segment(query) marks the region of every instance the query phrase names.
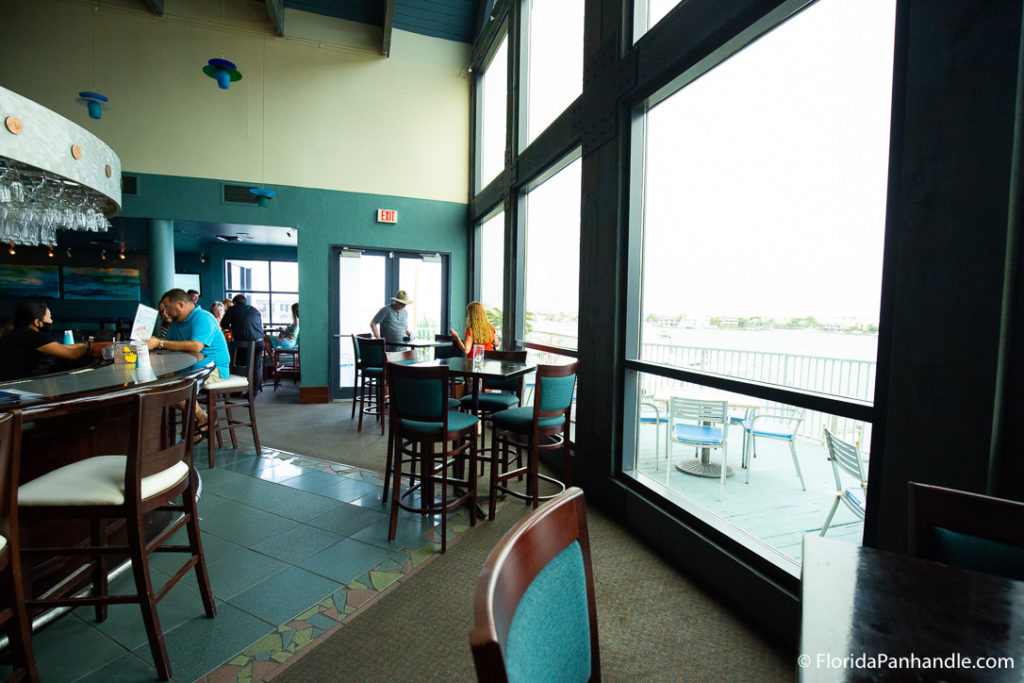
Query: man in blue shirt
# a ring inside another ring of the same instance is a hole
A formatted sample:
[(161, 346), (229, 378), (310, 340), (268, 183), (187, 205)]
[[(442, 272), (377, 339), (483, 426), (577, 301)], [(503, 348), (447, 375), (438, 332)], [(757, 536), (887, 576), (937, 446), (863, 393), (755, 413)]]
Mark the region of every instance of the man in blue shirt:
[[(161, 313), (173, 321), (165, 339), (151, 338), (146, 340), (149, 349), (162, 349), (189, 353), (201, 358), (214, 360), (215, 369), (206, 382), (206, 387), (228, 378), (230, 359), (225, 338), (212, 314), (196, 306), (189, 294), (181, 289), (172, 289), (163, 295), (158, 305)], [(197, 400), (195, 406), (195, 441), (199, 441), (208, 434), (208, 416)]]
[(172, 289), (163, 295), (158, 305), (173, 322), (166, 339), (150, 338), (145, 341), (150, 349), (164, 349), (189, 353), (213, 360), (217, 368), (206, 383), (210, 384), (228, 378), (230, 360), (225, 338), (216, 320), (211, 313), (197, 307), (188, 293), (180, 289)]

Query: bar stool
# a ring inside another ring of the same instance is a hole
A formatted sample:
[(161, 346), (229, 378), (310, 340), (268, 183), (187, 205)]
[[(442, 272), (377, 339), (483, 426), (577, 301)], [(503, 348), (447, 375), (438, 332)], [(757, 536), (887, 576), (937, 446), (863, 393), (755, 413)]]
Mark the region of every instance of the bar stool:
[[(446, 552), (446, 533), (448, 513), (464, 503), (469, 505), (471, 527), (476, 521), (477, 475), (477, 417), (450, 410), (447, 393), (450, 372), (446, 366), (429, 366), (401, 365), (392, 363), (388, 365), (387, 378), (389, 388), (391, 425), (389, 436), (398, 451), (393, 462), (393, 479), (396, 492), (392, 495), (388, 540), (393, 541), (396, 534), (399, 509), (441, 517), (441, 553)], [(415, 481), (417, 468), (419, 481), (401, 493), (402, 474), (408, 474), (411, 482)], [(448, 487), (465, 486), (465, 492), (449, 501)], [(454, 475), (464, 463), (469, 465), (464, 480)], [(435, 484), (440, 486), (440, 502), (435, 501)], [(412, 463), (409, 472), (403, 472), (402, 462)], [(434, 445), (441, 443), (441, 453), (434, 453)], [(413, 503), (413, 495), (419, 492), (419, 505)], [(406, 441), (412, 450), (405, 450)]]
[[(353, 399), (353, 409), (359, 403), (359, 419), (357, 431), (361, 431), (364, 414), (374, 416), (381, 421), (381, 434), (384, 435), (384, 407), (383, 393), (384, 387), (385, 340), (359, 335), (353, 335), (353, 340), (360, 366), (359, 378)], [(373, 399), (368, 395), (372, 391)], [(372, 402), (372, 407), (366, 407)]]
[[(521, 376), (507, 380), (495, 379), (484, 379), (478, 396), (476, 414), (484, 424), (491, 422), (493, 414), (521, 405), (524, 385), (524, 376)], [(492, 350), (483, 352), (486, 359), (526, 363), (527, 351), (501, 351)], [(471, 412), (473, 407), (473, 397), (471, 392), (461, 398), (463, 411)], [(491, 449), (493, 452), (495, 441), (494, 426), (492, 421), (491, 426)], [(489, 456), (482, 456), (482, 460), (490, 459), (494, 463), (493, 453)], [(507, 470), (507, 462), (502, 464)], [(485, 446), (480, 450), (487, 451)]]
[[(106, 617), (106, 604), (139, 603), (154, 663), (160, 680), (169, 680), (172, 672), (156, 607), (158, 601), (193, 568), (207, 618), (214, 618), (216, 609), (203, 554), (196, 505), (198, 478), (193, 462), (194, 409), (197, 398), (197, 384), (191, 380), (163, 389), (116, 399), (130, 409), (133, 423), (127, 455), (108, 455), (93, 457), (66, 465), (23, 484), (19, 490), (19, 512), (24, 519), (88, 519), (91, 539), (88, 547), (23, 548), (23, 556), (82, 556), (91, 569), (93, 596), (77, 597), (61, 594), (26, 601), (27, 608), (94, 605), (100, 622)], [(106, 557), (129, 555), (137, 591), (132, 595), (108, 595)], [(149, 567), (149, 555), (155, 551), (187, 553), (188, 559), (159, 590), (154, 590)], [(155, 510), (181, 516), (157, 537), (147, 540), (144, 517)], [(128, 545), (109, 545), (107, 538), (107, 521), (123, 520)], [(187, 531), (188, 545), (166, 545), (169, 538), (183, 526)], [(172, 502), (181, 495), (181, 504)]]
[[(205, 386), (208, 421), (208, 459), (209, 467), (214, 467), (215, 455), (214, 437), (218, 447), (222, 446), (221, 432), (228, 430), (233, 450), (238, 448), (236, 433), (237, 428), (250, 427), (255, 447), (258, 455), (262, 454), (258, 431), (254, 403), (256, 393), (255, 389), (256, 355), (259, 345), (252, 342), (236, 342), (236, 353), (243, 352), (247, 358), (247, 369), (246, 376), (231, 374), (227, 379)], [(250, 420), (238, 419), (232, 413), (232, 409), (247, 408)]]
[(6, 625), (9, 641), (9, 659), (14, 671), (9, 680), (22, 680), (39, 681), (39, 676), (31, 645), (31, 625), (26, 612), (22, 573), (17, 510), (20, 449), (21, 415), (20, 410), (0, 416), (0, 607), (0, 624)]
[[(493, 414), (491, 419), (501, 445), (503, 462), (507, 462), (509, 445), (515, 446), (518, 454), (521, 449), (528, 449), (527, 464), (499, 473), (493, 462), (490, 473), (490, 499), (489, 520), (494, 518), (497, 493), (499, 489), (511, 495), (531, 501), (535, 509), (541, 500), (552, 496), (539, 496), (539, 480), (543, 479), (559, 486), (561, 491), (571, 484), (571, 465), (569, 431), (578, 362), (565, 365), (538, 365), (536, 373), (536, 394), (533, 406), (514, 408)], [(563, 450), (563, 481), (539, 473), (539, 450)], [(527, 489), (525, 494), (502, 485), (504, 481), (523, 475), (527, 476)], [(492, 457), (495, 461), (498, 457), (495, 452)], [(499, 447), (492, 443), (492, 450)]]
[(354, 367), (353, 390), (353, 399), (352, 404), (351, 419), (355, 419), (355, 414), (357, 402), (358, 390), (362, 376), (362, 372), (363, 364), (361, 359), (359, 346), (357, 342), (357, 338), (372, 339), (372, 335), (367, 332), (362, 334), (351, 334), (353, 347)]
[[(385, 387), (387, 384), (387, 376), (389, 365), (394, 364), (409, 365), (417, 362), (416, 353), (412, 348), (404, 351), (386, 352), (386, 358), (387, 362), (384, 367), (385, 377)], [(393, 432), (389, 431), (382, 501), (387, 501), (388, 497), (393, 466), (394, 450), (394, 437)], [(448, 397), (448, 411), (456, 411), (460, 409), (462, 403), (457, 399)], [(393, 430), (394, 422), (389, 419), (389, 429)], [(410, 487), (413, 481), (410, 480)]]

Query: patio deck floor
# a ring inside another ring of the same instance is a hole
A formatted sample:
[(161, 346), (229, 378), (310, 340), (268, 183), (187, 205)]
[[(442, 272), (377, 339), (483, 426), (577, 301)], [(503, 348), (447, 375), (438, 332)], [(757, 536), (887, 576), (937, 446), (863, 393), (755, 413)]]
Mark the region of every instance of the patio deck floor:
[[(819, 534), (835, 498), (835, 480), (825, 444), (798, 437), (796, 451), (806, 485), (806, 491), (801, 490), (787, 442), (760, 438), (757, 443), (757, 457), (753, 459), (749, 485), (745, 482), (747, 471), (740, 467), (744, 431), (737, 425), (730, 427), (728, 437), (728, 463), (736, 472), (727, 478), (721, 502), (719, 498), (720, 480), (694, 476), (675, 469), (675, 463), (694, 458), (696, 449), (678, 443), (672, 448), (671, 465), (666, 467), (665, 446), (665, 429), (660, 430), (660, 458), (655, 457), (655, 427), (649, 423), (640, 426), (639, 456), (634, 476), (670, 499), (684, 497), (789, 557), (799, 565), (804, 534)], [(840, 503), (826, 537), (861, 545), (864, 524), (845, 505)], [(711, 462), (721, 462), (721, 450), (711, 449)]]

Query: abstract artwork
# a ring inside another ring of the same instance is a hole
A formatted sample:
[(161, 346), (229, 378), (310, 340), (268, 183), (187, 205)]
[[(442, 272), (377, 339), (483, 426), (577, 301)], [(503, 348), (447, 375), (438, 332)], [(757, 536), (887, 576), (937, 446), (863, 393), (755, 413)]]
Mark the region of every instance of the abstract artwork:
[(70, 299), (131, 300), (138, 301), (140, 297), (139, 269), (121, 268), (62, 267), (63, 279), (63, 298)]
[(58, 266), (6, 265), (0, 265), (0, 298), (15, 299), (51, 299), (60, 297), (60, 280)]

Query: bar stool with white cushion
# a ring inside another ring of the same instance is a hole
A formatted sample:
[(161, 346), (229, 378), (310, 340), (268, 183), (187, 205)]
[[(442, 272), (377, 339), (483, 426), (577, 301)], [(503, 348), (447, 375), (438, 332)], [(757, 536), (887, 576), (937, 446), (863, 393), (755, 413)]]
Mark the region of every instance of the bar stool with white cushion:
[[(262, 455), (255, 412), (256, 378), (255, 373), (259, 371), (256, 356), (259, 345), (252, 342), (236, 342), (237, 346), (236, 351), (244, 353), (247, 358), (246, 375), (232, 374), (226, 379), (207, 385), (204, 389), (207, 395), (208, 433), (208, 461), (210, 468), (214, 467), (214, 436), (218, 447), (222, 446), (221, 432), (228, 430), (233, 450), (238, 448), (236, 428), (250, 427), (257, 454)], [(232, 409), (243, 409), (247, 409), (249, 417), (248, 422), (232, 414)]]
[[(64, 606), (95, 605), (97, 621), (105, 620), (107, 604), (139, 603), (153, 659), (160, 680), (169, 680), (172, 672), (155, 604), (194, 567), (206, 617), (214, 618), (216, 611), (201, 544), (196, 503), (198, 476), (193, 467), (193, 429), (197, 384), (189, 380), (164, 389), (115, 399), (131, 411), (133, 425), (127, 455), (102, 455), (71, 463), (23, 484), (18, 491), (20, 517), (36, 521), (47, 519), (85, 519), (90, 523), (90, 542), (88, 546), (22, 549), (23, 556), (81, 556), (92, 578), (92, 596), (76, 597), (63, 593), (25, 601), (30, 609)], [(108, 595), (107, 557), (129, 555), (137, 591), (131, 595)], [(149, 555), (154, 551), (186, 553), (188, 558), (161, 589), (154, 591), (149, 568)], [(147, 539), (144, 516), (157, 510), (180, 516), (154, 538)], [(107, 523), (123, 519), (128, 546), (108, 544)], [(168, 539), (183, 526), (187, 531), (188, 545), (167, 545)]]

